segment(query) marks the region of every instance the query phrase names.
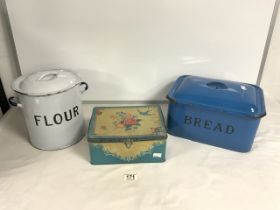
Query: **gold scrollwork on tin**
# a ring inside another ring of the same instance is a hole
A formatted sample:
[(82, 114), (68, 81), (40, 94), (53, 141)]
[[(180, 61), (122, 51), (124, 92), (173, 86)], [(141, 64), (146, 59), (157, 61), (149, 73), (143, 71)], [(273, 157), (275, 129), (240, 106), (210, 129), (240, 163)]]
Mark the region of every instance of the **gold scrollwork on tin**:
[(132, 147), (133, 141), (132, 139), (128, 139), (124, 141), (124, 143), (127, 149), (130, 149), (131, 145)]
[[(164, 140), (156, 140), (152, 141), (140, 141), (136, 142), (120, 143), (93, 143), (93, 146), (100, 148), (101, 148), (106, 156), (113, 156), (125, 161), (130, 161), (138, 158), (146, 154), (151, 153), (152, 150), (155, 146), (163, 144), (167, 141)], [(129, 146), (126, 145), (129, 144)]]

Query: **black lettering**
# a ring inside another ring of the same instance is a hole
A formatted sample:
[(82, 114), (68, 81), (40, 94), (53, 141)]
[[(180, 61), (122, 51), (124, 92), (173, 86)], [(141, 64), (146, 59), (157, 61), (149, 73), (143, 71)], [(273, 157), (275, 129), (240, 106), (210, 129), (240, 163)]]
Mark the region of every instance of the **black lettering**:
[(37, 118), (41, 118), (41, 116), (39, 115), (34, 115), (34, 119), (35, 119), (36, 126), (38, 126), (38, 122), (41, 120)]
[(79, 116), (78, 110), (78, 106), (74, 106), (76, 107), (73, 107), (74, 116), (75, 118), (78, 114)]
[(221, 123), (217, 123), (217, 124), (213, 130), (214, 131), (218, 130), (218, 131), (222, 132), (222, 127)]
[(66, 121), (70, 121), (72, 118), (72, 111), (70, 108), (69, 113), (70, 116), (68, 116), (67, 112), (64, 112), (65, 119)]
[(52, 126), (54, 124), (49, 124), (47, 120), (47, 118), (48, 117), (44, 116), (45, 125), (48, 126)]
[(194, 123), (195, 128), (196, 127), (200, 127), (201, 119), (199, 118), (195, 118)]
[[(61, 124), (62, 123), (62, 119), (63, 119), (61, 114), (58, 114), (58, 113), (54, 115), (53, 118), (54, 122), (57, 124)], [(57, 118), (58, 116), (58, 120)]]
[(232, 134), (234, 131), (234, 127), (231, 125), (227, 125), (226, 130), (227, 135), (228, 134)]
[(204, 124), (204, 128), (207, 129), (211, 129), (211, 127), (212, 121), (208, 120), (205, 120)]
[(192, 117), (188, 116), (185, 116), (185, 124), (191, 124), (192, 122)]

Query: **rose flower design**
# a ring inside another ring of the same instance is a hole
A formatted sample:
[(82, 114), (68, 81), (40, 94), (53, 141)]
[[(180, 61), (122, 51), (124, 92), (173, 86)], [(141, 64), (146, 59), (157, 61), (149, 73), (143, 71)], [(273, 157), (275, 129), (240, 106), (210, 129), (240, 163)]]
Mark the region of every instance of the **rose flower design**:
[(135, 115), (130, 114), (130, 113), (129, 113), (120, 112), (116, 113), (118, 117), (113, 123), (114, 124), (116, 128), (125, 128), (125, 130), (137, 129), (140, 124), (141, 119), (137, 119), (137, 116)]

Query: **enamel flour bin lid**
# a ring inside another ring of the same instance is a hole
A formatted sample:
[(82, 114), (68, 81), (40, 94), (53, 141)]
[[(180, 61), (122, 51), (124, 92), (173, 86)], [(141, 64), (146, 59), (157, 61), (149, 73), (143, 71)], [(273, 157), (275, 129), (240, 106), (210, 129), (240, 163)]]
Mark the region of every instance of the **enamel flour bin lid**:
[(67, 147), (75, 143), (84, 136), (84, 123), (82, 114), (81, 97), (81, 93), (87, 90), (88, 86), (85, 82), (72, 71), (62, 70), (49, 70), (45, 71), (34, 72), (20, 77), (15, 80), (12, 85), (13, 90), (18, 94), (18, 98), (12, 96), (9, 100), (11, 104), (22, 108), (27, 128), (28, 128), (31, 144), (35, 147), (44, 150), (55, 150)]
[(36, 96), (42, 96), (54, 94), (65, 91), (73, 87), (81, 82), (81, 78), (80, 78), (74, 73), (70, 71), (62, 70), (49, 70), (47, 71), (42, 71), (29, 74), (20, 77), (16, 80), (14, 82), (12, 85), (13, 90), (17, 92), (25, 95)]

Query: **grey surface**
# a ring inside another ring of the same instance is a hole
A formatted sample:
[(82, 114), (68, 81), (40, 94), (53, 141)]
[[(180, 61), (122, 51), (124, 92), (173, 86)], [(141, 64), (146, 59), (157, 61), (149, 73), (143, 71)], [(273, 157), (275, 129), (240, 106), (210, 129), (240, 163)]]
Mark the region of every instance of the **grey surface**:
[(271, 44), (272, 35), (274, 30), (275, 24), (277, 17), (279, 6), (280, 0), (276, 0), (275, 3), (274, 10), (272, 16), (269, 30), (265, 46), (261, 63), (257, 80), (256, 84), (259, 85), (260, 85), (262, 78), (266, 61), (267, 59), (268, 52)]

